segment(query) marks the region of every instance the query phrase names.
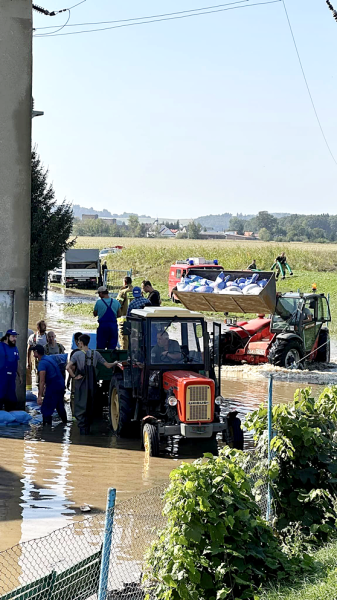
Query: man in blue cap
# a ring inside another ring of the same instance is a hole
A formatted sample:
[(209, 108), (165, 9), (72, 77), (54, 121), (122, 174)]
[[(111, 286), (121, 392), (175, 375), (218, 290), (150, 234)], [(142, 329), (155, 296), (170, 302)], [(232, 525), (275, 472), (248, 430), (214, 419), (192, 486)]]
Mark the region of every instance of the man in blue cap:
[(145, 307), (146, 306), (151, 306), (151, 302), (146, 298), (143, 297), (141, 288), (137, 286), (133, 288), (133, 295), (134, 299), (130, 302), (127, 312), (127, 316), (130, 316), (132, 310), (137, 309), (141, 309)]
[(108, 290), (105, 286), (100, 286), (97, 291), (99, 298), (95, 305), (93, 313), (95, 317), (98, 316), (98, 321), (99, 325), (97, 332), (96, 345), (97, 349), (106, 349), (113, 350), (116, 348), (118, 339), (118, 331), (117, 318), (121, 316), (121, 308), (120, 304), (116, 299), (110, 298)]
[(18, 375), (21, 384), (22, 381), (21, 372), (19, 368), (19, 353), (16, 344), (18, 334), (15, 330), (9, 329), (0, 341), (0, 409), (3, 409), (7, 411), (15, 410), (17, 401), (16, 392), (16, 376)]
[(38, 359), (39, 386), (39, 390), (37, 402), (41, 407), (41, 411), (43, 418), (43, 425), (52, 425), (52, 415), (55, 409), (56, 409), (63, 423), (67, 423), (67, 415), (64, 406), (65, 381), (60, 369), (51, 356), (46, 356), (43, 346), (39, 344), (33, 347), (34, 357)]

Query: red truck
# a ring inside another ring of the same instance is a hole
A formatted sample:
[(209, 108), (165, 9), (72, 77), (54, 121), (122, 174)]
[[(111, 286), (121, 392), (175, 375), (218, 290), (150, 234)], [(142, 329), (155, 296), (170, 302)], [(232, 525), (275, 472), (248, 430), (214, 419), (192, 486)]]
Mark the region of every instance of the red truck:
[(222, 266), (218, 264), (218, 260), (207, 260), (201, 257), (197, 257), (184, 260), (179, 260), (170, 267), (169, 280), (168, 282), (169, 286), (169, 296), (173, 302), (179, 302), (174, 293), (177, 288), (177, 284), (181, 281), (182, 277), (197, 275), (207, 279), (208, 278), (214, 280), (214, 272), (221, 272), (224, 270)]

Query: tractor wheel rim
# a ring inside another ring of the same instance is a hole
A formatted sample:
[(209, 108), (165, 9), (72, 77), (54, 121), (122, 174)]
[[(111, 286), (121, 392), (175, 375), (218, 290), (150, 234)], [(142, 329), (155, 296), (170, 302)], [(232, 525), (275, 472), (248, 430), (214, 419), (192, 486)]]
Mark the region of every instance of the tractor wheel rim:
[(115, 431), (118, 429), (119, 421), (119, 399), (117, 391), (115, 387), (112, 392), (111, 401), (111, 406), (110, 410), (112, 426)]
[(143, 439), (144, 443), (145, 452), (148, 453), (149, 453), (150, 448), (150, 444), (148, 432), (146, 431), (144, 431)]
[(288, 367), (289, 367), (295, 363), (298, 363), (300, 359), (300, 355), (298, 350), (296, 349), (292, 349), (288, 351), (288, 352), (285, 359), (285, 366)]

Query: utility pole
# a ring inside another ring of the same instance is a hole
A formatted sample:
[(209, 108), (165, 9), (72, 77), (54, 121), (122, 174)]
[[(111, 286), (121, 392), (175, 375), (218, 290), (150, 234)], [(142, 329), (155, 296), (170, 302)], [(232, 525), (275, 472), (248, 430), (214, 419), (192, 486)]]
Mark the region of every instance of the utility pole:
[(20, 362), (23, 375), (23, 384), (17, 387), (18, 399), (22, 408), (25, 398), (25, 377), (29, 300), (30, 249), (31, 217), (31, 132), (32, 108), (32, 0), (0, 0), (0, 71), (1, 91), (0, 114), (0, 238), (1, 242), (0, 261), (0, 332), (12, 327), (18, 331), (18, 346), (21, 358)]

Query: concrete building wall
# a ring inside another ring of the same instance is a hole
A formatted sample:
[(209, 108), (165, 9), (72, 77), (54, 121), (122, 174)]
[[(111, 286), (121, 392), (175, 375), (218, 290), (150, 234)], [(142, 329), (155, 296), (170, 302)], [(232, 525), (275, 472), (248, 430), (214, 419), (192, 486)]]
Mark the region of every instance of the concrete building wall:
[[(21, 364), (25, 373), (29, 298), (31, 195), (31, 141), (32, 79), (32, 4), (30, 0), (0, 0), (0, 76), (1, 86), (0, 119), (0, 237), (1, 244), (0, 257), (0, 290), (14, 291), (14, 325), (20, 335), (18, 339), (18, 345), (21, 357)], [(18, 390), (19, 401), (23, 401), (25, 394), (25, 387), (21, 386)]]
[(98, 219), (98, 214), (82, 214), (82, 221), (90, 220), (94, 220)]
[(104, 217), (100, 219), (105, 223), (109, 225), (116, 225), (116, 218), (108, 218)]

